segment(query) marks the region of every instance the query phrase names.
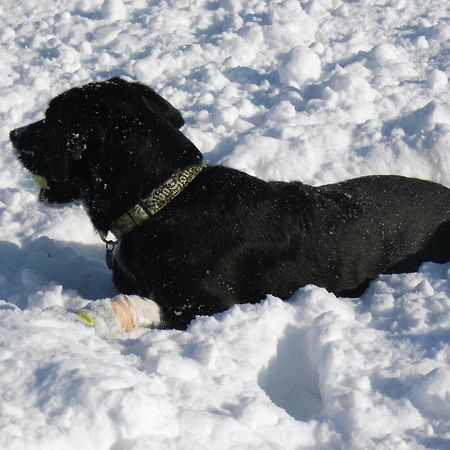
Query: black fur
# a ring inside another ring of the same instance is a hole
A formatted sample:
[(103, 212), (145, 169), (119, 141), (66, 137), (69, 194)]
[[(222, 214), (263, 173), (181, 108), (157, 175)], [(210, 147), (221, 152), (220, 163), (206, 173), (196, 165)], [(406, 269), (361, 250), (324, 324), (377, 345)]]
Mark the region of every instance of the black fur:
[[(298, 182), (266, 182), (236, 170), (219, 166), (205, 168), (184, 191), (149, 221), (123, 237), (113, 271), (114, 280), (120, 292), (150, 297), (162, 307), (166, 326), (184, 328), (195, 315), (217, 313), (237, 303), (259, 301), (268, 293), (287, 299), (296, 289), (310, 283), (324, 287), (338, 295), (356, 296), (362, 293), (371, 279), (382, 273), (415, 271), (423, 261), (450, 262), (450, 190), (435, 183), (397, 176), (371, 176), (319, 187), (311, 187)], [(201, 152), (177, 129), (184, 124), (180, 113), (147, 86), (116, 79), (68, 90), (51, 101), (44, 120), (10, 132), (11, 139), (24, 166), (33, 172), (45, 176), (50, 184), (39, 193), (42, 200), (61, 202), (82, 200), (95, 228), (106, 233), (110, 223), (179, 169), (202, 160)]]

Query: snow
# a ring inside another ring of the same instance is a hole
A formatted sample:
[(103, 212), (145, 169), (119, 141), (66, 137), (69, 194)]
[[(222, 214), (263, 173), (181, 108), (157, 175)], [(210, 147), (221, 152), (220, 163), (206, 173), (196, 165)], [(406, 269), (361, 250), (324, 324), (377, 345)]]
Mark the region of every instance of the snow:
[(125, 18), (127, 12), (126, 8), (121, 0), (105, 0), (102, 6), (102, 15), (103, 19), (106, 19), (112, 21), (120, 20)]
[(316, 80), (320, 77), (321, 71), (321, 60), (315, 51), (309, 48), (300, 46), (290, 51), (286, 57), (283, 66), (279, 69), (280, 81), (285, 84), (298, 88), (302, 87), (308, 83)]
[(0, 449), (118, 449), (450, 449), (450, 265), (424, 264), (418, 273), (378, 277), (360, 299), (342, 299), (314, 286), (304, 287), (285, 302), (269, 295), (258, 304), (237, 306), (213, 317), (198, 317), (187, 331), (141, 329), (128, 334), (103, 338), (79, 321), (70, 311), (117, 294), (104, 261), (104, 247), (79, 204), (50, 209), (36, 201), (38, 189), (16, 160), (7, 136), (10, 129), (41, 118), (47, 102), (55, 95), (75, 85), (119, 75), (149, 83), (182, 111), (187, 123), (182, 131), (202, 150), (208, 163), (223, 163), (266, 179), (298, 180), (316, 185), (362, 175), (393, 173), (429, 179), (450, 186), (449, 20), (447, 3), (442, 0), (300, 0), (194, 0), (57, 0), (3, 0), (0, 9), (0, 326)]

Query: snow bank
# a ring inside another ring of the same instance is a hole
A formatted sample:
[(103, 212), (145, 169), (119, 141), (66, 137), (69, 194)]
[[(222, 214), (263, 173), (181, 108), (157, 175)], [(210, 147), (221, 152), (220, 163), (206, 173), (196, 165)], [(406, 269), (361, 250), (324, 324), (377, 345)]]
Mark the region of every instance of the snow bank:
[(331, 0), (230, 0), (222, 1), (67, 0), (56, 2), (37, 0), (3, 0), (0, 10), (0, 326), (0, 448), (11, 449), (263, 449), (442, 449), (450, 447), (450, 338), (450, 265), (425, 264), (418, 273), (379, 277), (360, 300), (339, 299), (311, 285), (299, 291), (286, 303), (270, 296), (258, 305), (244, 305), (215, 316), (197, 318), (186, 332), (167, 330), (142, 330), (114, 339), (101, 339), (67, 312), (96, 299), (110, 298), (116, 294), (104, 261), (104, 249), (79, 204), (50, 209), (36, 202), (37, 189), (17, 162), (7, 137), (10, 129), (41, 117), (49, 98), (74, 85), (118, 75), (147, 82), (182, 110), (187, 122), (183, 130), (203, 151), (208, 162), (226, 164), (266, 179), (299, 180), (316, 185), (366, 174), (394, 173), (434, 180), (450, 186), (450, 134), (448, 37), (450, 28), (445, 2), (388, 0), (382, 2)]
[(417, 274), (381, 277), (359, 302), (338, 298), (312, 285), (302, 289), (287, 303), (270, 296), (260, 304), (237, 306), (222, 314), (198, 318), (186, 332), (141, 330), (117, 340), (104, 341), (57, 305), (20, 310), (11, 303), (1, 304), (3, 392), (0, 444), (5, 448), (111, 448), (235, 448), (423, 448), (418, 444), (440, 440), (436, 436), (446, 436), (450, 408), (448, 392), (450, 346), (448, 340), (448, 325), (450, 318), (450, 267), (428, 264)]

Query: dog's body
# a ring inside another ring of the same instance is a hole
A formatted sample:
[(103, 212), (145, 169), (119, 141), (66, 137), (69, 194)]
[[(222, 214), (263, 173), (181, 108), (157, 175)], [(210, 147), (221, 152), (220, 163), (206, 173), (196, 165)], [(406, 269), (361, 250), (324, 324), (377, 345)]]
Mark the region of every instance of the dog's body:
[[(396, 176), (369, 176), (327, 186), (313, 187), (297, 182), (266, 182), (236, 170), (219, 166), (205, 167), (182, 192), (152, 218), (123, 236), (114, 260), (113, 277), (119, 292), (150, 297), (161, 306), (165, 326), (184, 328), (195, 315), (217, 313), (237, 303), (259, 301), (268, 293), (287, 299), (296, 289), (308, 284), (315, 284), (339, 295), (355, 296), (363, 292), (369, 281), (379, 274), (414, 271), (425, 261), (450, 262), (450, 189), (431, 182)], [(201, 161), (201, 153), (178, 129), (184, 122), (179, 112), (147, 87), (117, 79), (69, 90), (51, 102), (45, 120), (14, 131), (10, 135), (24, 166), (48, 180), (48, 187), (41, 191), (41, 199), (60, 202), (82, 199), (95, 227), (100, 233), (107, 233), (112, 222), (146, 196), (176, 171)]]

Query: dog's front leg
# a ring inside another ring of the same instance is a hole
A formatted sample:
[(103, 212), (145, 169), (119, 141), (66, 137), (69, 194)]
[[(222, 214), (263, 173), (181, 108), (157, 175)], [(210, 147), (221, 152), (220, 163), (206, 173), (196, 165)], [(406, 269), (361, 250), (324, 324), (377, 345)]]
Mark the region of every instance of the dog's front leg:
[(81, 310), (75, 312), (76, 316), (84, 323), (95, 328), (96, 333), (102, 336), (111, 336), (116, 335), (122, 332), (128, 332), (141, 327), (159, 327), (162, 323), (160, 306), (152, 300), (141, 297), (140, 296), (119, 294), (119, 295), (111, 299), (93, 301)]

